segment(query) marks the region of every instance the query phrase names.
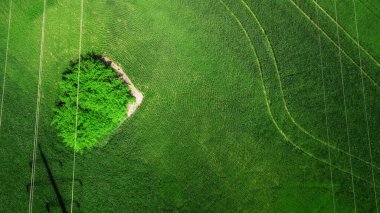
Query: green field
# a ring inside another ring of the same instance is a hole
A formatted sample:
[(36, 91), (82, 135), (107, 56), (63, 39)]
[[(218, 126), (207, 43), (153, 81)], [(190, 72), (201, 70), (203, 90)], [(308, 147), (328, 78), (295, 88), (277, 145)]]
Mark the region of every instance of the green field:
[[(59, 82), (69, 61), (78, 58), (79, 51), (84, 54), (92, 51), (108, 56), (121, 65), (133, 82), (144, 94), (144, 101), (136, 113), (123, 124), (106, 145), (76, 156), (73, 212), (379, 212), (380, 200), (380, 2), (376, 0), (335, 0), (313, 0), (165, 0), (159, 1), (137, 0), (83, 0), (83, 19), (81, 20), (81, 0), (46, 0), (45, 11), (43, 1), (2, 0), (0, 5), (0, 86), (4, 91), (0, 132), (0, 212), (26, 212), (30, 203), (29, 185), (31, 181), (32, 161), (34, 138), (38, 141), (33, 197), (33, 212), (70, 212), (73, 163), (73, 150), (64, 146), (51, 123), (54, 115), (53, 110), (59, 95)], [(40, 93), (41, 103), (37, 106), (39, 70), (42, 82)], [(36, 112), (40, 112), (38, 134), (35, 138)], [(8, 18), (12, 2), (10, 23)], [(81, 21), (83, 31), (80, 37)]]

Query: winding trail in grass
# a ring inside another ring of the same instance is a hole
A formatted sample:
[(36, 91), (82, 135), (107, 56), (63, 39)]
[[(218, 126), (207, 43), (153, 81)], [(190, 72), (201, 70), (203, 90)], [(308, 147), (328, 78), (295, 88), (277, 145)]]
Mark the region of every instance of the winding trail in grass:
[[(295, 7), (296, 8), (300, 11), (302, 15), (304, 15), (306, 19), (316, 27), (331, 43), (339, 49), (340, 49), (341, 53), (358, 68), (360, 68), (360, 65), (355, 62), (352, 58), (352, 57), (347, 54), (330, 36), (319, 26), (312, 20), (310, 16), (305, 13), (293, 0), (289, 0)], [(376, 88), (378, 90), (380, 90), (380, 86), (378, 82), (374, 80), (371, 76), (369, 76), (367, 72), (363, 69), (363, 73), (371, 82)]]
[(131, 117), (132, 115), (137, 109), (141, 104), (144, 98), (143, 93), (137, 89), (130, 79), (123, 70), (121, 66), (115, 63), (107, 57), (104, 57), (102, 58), (105, 62), (110, 63), (111, 68), (113, 68), (117, 73), (119, 77), (120, 78), (130, 87), (132, 96), (134, 96), (136, 100), (134, 103), (128, 103), (128, 106), (127, 117)]
[(260, 61), (258, 59), (257, 53), (252, 41), (247, 31), (244, 27), (240, 21), (227, 5), (225, 3), (223, 0), (219, 0), (219, 1), (225, 8), (238, 24), (240, 29), (242, 30), (252, 52), (259, 71), (262, 82), (261, 87), (262, 85), (262, 90), (264, 94), (266, 107), (269, 117), (279, 133), (289, 144), (302, 153), (303, 153), (313, 159), (327, 165), (331, 166), (341, 172), (351, 175), (357, 179), (364, 182), (370, 184), (372, 187), (373, 183), (369, 181), (364, 178), (352, 173), (349, 171), (341, 168), (335, 165), (331, 164), (327, 161), (316, 156), (304, 149), (289, 138), (280, 127), (274, 117), (271, 110), (269, 102), (269, 98), (267, 93), (266, 91), (266, 87), (264, 83), (264, 79), (263, 75), (262, 68)]
[(329, 143), (328, 143), (312, 134), (308, 131), (296, 121), (289, 109), (286, 102), (283, 89), (282, 82), (276, 57), (272, 46), (267, 34), (265, 30), (261, 24), (258, 18), (252, 10), (245, 1), (241, 0), (242, 3), (252, 16), (259, 27), (261, 32), (263, 33), (265, 40), (265, 42), (269, 52), (276, 70), (276, 76), (280, 86), (280, 90), (281, 96), (283, 102), (284, 108), (287, 114), (291, 120), (293, 124), (305, 134), (312, 138), (313, 140), (317, 141), (321, 144), (346, 155), (356, 159), (361, 162), (366, 164), (372, 166), (380, 171), (380, 167), (377, 166), (372, 163), (367, 161), (348, 152), (334, 146)]

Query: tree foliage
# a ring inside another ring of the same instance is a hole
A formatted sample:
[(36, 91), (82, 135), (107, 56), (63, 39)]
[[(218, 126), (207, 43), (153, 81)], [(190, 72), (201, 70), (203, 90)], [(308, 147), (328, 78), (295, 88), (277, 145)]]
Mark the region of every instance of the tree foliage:
[(53, 124), (57, 127), (59, 136), (62, 137), (64, 143), (68, 146), (74, 149), (81, 154), (85, 149), (89, 149), (103, 142), (121, 123), (125, 117), (128, 103), (134, 101), (134, 99), (130, 92), (130, 88), (118, 76), (116, 72), (107, 63), (102, 60), (101, 56), (93, 54), (82, 56), (80, 65), (78, 105), (77, 123), (76, 125), (77, 102), (78, 73), (79, 67), (78, 61), (72, 62), (63, 74), (62, 79), (59, 85), (60, 89), (59, 99), (56, 106)]

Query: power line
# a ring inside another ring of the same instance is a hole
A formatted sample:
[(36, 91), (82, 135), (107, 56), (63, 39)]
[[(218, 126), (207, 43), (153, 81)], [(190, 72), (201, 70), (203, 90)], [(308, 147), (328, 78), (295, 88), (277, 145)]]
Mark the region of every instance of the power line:
[(81, 4), (80, 25), (79, 43), (78, 60), (78, 64), (77, 85), (77, 91), (76, 104), (75, 125), (74, 141), (73, 156), (72, 178), (71, 195), (71, 199), (70, 212), (73, 213), (74, 195), (75, 175), (76, 157), (77, 135), (78, 131), (78, 119), (79, 103), (80, 83), (81, 60), (82, 44), (83, 23), (83, 18), (84, 2), (85, 1), (81, 0)]
[[(325, 122), (326, 131), (327, 141), (329, 145), (328, 148), (328, 155), (330, 164), (329, 171), (330, 169), (330, 173), (331, 187), (332, 195), (333, 207), (335, 213), (336, 211), (335, 194), (334, 189), (334, 185), (332, 168), (331, 164), (332, 164), (331, 156), (330, 139), (330, 135), (328, 125), (327, 107), (326, 100), (327, 100), (326, 95), (325, 78), (323, 66), (322, 46), (321, 39), (321, 35), (322, 34), (318, 33), (318, 39), (320, 58), (320, 62), (322, 79), (323, 91), (324, 106)], [(319, 27), (320, 21), (319, 13), (317, 8), (316, 6), (317, 18), (317, 24)]]
[(354, 208), (355, 212), (357, 212), (356, 199), (355, 191), (354, 178), (352, 174), (353, 172), (352, 160), (351, 153), (350, 137), (348, 123), (347, 108), (345, 92), (345, 85), (344, 81), (343, 68), (341, 52), (340, 41), (339, 28), (338, 21), (337, 4), (336, 0), (334, 0), (334, 6), (336, 25), (338, 44), (339, 58), (340, 66), (341, 80), (342, 88), (343, 100), (345, 119), (346, 132), (348, 149), (349, 155), (350, 153), (349, 159), (351, 174), (351, 180), (352, 190), (354, 202)]
[(13, 1), (11, 0), (9, 2), (9, 9), (8, 24), (7, 41), (6, 46), (5, 61), (3, 77), (2, 90), (1, 102), (0, 107), (0, 128), (1, 130), (2, 122), (3, 108), (5, 91), (5, 87), (7, 68), (8, 58), (9, 44), (10, 36), (10, 32), (12, 13), (12, 7)]
[(42, 25), (41, 34), (40, 55), (39, 65), (38, 76), (37, 97), (36, 106), (35, 121), (34, 142), (32, 161), (31, 183), (30, 187), (29, 204), (29, 213), (32, 213), (33, 207), (33, 201), (34, 183), (35, 179), (36, 161), (36, 151), (38, 144), (39, 119), (40, 109), (41, 92), (42, 76), (43, 57), (45, 33), (45, 18), (46, 4), (46, 0), (43, 0), (43, 8)]
[(359, 34), (358, 29), (357, 18), (356, 5), (355, 0), (353, 0), (354, 12), (355, 21), (355, 25), (357, 40), (358, 50), (359, 62), (359, 66), (361, 73), (361, 81), (363, 97), (364, 109), (365, 113), (366, 129), (368, 143), (369, 151), (371, 166), (371, 170), (373, 182), (374, 195), (376, 207), (376, 212), (379, 212), (378, 207), (377, 197), (376, 188), (376, 184), (374, 172), (374, 168), (372, 164), (373, 160), (371, 142), (370, 136), (369, 125), (367, 107), (365, 89), (363, 72), (360, 45)]

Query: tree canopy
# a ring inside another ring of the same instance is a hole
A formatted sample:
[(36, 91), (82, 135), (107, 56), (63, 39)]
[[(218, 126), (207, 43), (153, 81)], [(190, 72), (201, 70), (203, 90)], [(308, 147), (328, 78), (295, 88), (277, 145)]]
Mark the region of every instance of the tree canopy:
[(101, 56), (93, 54), (88, 54), (81, 57), (80, 69), (78, 105), (78, 118), (76, 126), (78, 76), (79, 65), (78, 61), (71, 62), (69, 67), (64, 71), (62, 79), (59, 85), (60, 91), (59, 99), (56, 105), (53, 123), (57, 128), (60, 136), (68, 147), (74, 148), (76, 152), (83, 153), (84, 149), (89, 149), (104, 142), (109, 135), (118, 127), (126, 116), (127, 104), (134, 101), (134, 97), (131, 94), (130, 89), (123, 80), (119, 78), (116, 72), (107, 63), (103, 61)]

